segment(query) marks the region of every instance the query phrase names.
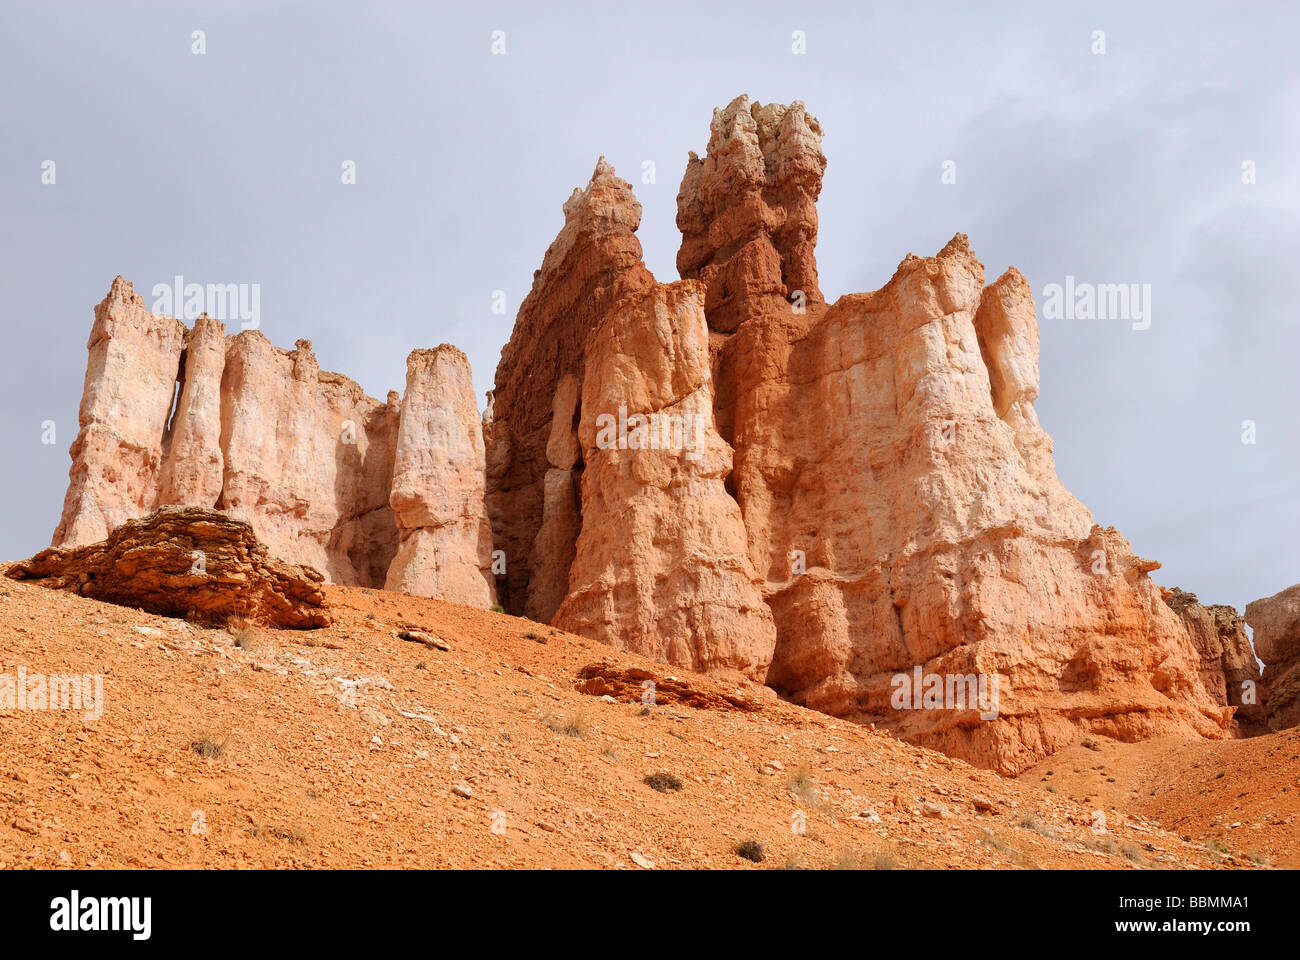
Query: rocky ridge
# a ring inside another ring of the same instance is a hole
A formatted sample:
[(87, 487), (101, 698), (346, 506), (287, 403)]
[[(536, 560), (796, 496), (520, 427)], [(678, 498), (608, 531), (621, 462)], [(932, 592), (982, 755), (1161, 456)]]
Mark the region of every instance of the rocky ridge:
[[(394, 391), (382, 402), (369, 397), (347, 376), (320, 370), (309, 340), (298, 340), (293, 350), (278, 349), (256, 329), (226, 336), (223, 323), (203, 315), (189, 328), (178, 318), (152, 314), (129, 282), (118, 276), (95, 315), (68, 488), (53, 547), (74, 547), (101, 541), (124, 523), (168, 504), (215, 509), (248, 521), (273, 555), (320, 570), (330, 582), (382, 587), (397, 559), (396, 582), (411, 592), (429, 589), (458, 602), (486, 606), (493, 602), (482, 495), (482, 437), (466, 359), (452, 347), (416, 352), (410, 357), (405, 406)], [(421, 458), (440, 456), (440, 507), (409, 491), (421, 476)], [(411, 576), (411, 553), (428, 558), (429, 574)], [(435, 421), (446, 427), (434, 443)], [(426, 356), (453, 358), (428, 364)]]
[(84, 543), (166, 502), (213, 507), (247, 519), (274, 554), (318, 567), (331, 582), (388, 588), (481, 606), (499, 602), (510, 612), (678, 666), (765, 684), (790, 700), (1013, 775), (1089, 733), (1129, 741), (1161, 737), (1225, 739), (1262, 722), (1240, 695), (1253, 661), (1240, 624), (1216, 608), (1170, 598), (1148, 576), (1160, 564), (1137, 556), (1118, 530), (1100, 526), (1055, 476), (1052, 440), (1037, 421), (1038, 333), (1031, 285), (1013, 266), (991, 281), (962, 233), (932, 256), (907, 255), (881, 289), (826, 300), (818, 284), (816, 205), (826, 167), (820, 123), (801, 105), (757, 104), (742, 96), (714, 114), (704, 157), (691, 153), (678, 195), (679, 280), (661, 284), (644, 265), (637, 235), (642, 210), (631, 188), (602, 157), (585, 187), (574, 191), (505, 347), (480, 425), (467, 360), (451, 346), (410, 355), (405, 396), (373, 401), (346, 377), (319, 371), (308, 340), (281, 351), (254, 330), (226, 337), (220, 323), (153, 316), (121, 277), (97, 311), (69, 490), (55, 544)]
[[(816, 203), (825, 166), (819, 122), (801, 105), (759, 105), (742, 96), (714, 115), (707, 154), (690, 158), (678, 197), (680, 283), (660, 285), (645, 269), (634, 234), (642, 213), (629, 187), (603, 162), (565, 207), (565, 228), (547, 253), (499, 366), (488, 431), (488, 498), (497, 540), (516, 564), (500, 592), (508, 609), (695, 669), (734, 671), (766, 683), (797, 703), (863, 722), (1011, 774), (1088, 732), (1129, 740), (1164, 735), (1228, 737), (1234, 710), (1204, 687), (1199, 651), (1148, 575), (1159, 564), (1136, 557), (1119, 532), (1100, 527), (1054, 476), (1051, 439), (1036, 420), (1038, 335), (1030, 285), (1013, 267), (986, 286), (984, 268), (959, 233), (935, 257), (906, 256), (884, 288), (826, 303), (818, 284)], [(677, 408), (697, 410), (711, 398), (698, 450), (637, 445), (635, 428)], [(918, 672), (924, 682), (988, 681), (996, 708), (898, 697), (899, 683)], [(580, 455), (573, 465), (543, 462), (545, 443), (577, 427)], [(538, 583), (538, 544), (547, 563), (569, 563), (569, 593), (552, 618), (556, 573)], [(628, 441), (597, 431), (601, 419), (631, 423)], [(547, 487), (548, 471), (568, 471), (553, 496)]]

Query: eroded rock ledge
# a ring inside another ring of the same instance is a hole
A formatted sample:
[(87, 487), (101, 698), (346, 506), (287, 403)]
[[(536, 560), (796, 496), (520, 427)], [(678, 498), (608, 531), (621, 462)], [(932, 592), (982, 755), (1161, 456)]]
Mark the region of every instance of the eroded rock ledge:
[(250, 524), (216, 510), (165, 506), (140, 519), (127, 520), (101, 542), (65, 549), (51, 548), (6, 568), (7, 576), (111, 603), (139, 608), (157, 614), (219, 624), (237, 616), (272, 627), (297, 629), (323, 627), (331, 624), (321, 587), (323, 575), (315, 569), (277, 559), (257, 539)]

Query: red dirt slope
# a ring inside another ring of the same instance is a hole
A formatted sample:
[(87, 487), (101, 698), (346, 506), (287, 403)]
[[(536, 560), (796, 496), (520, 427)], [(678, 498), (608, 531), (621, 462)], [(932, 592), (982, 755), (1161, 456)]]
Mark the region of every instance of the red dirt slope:
[[(1165, 812), (1144, 808), (1095, 835), (1089, 805), (902, 743), (885, 734), (782, 703), (762, 686), (726, 684), (616, 651), (523, 619), (375, 590), (328, 587), (335, 625), (316, 631), (218, 630), (8, 581), (0, 583), (0, 674), (103, 674), (105, 704), (98, 720), (67, 710), (0, 710), (0, 867), (814, 867), (1196, 867), (1252, 865), (1205, 849), (1199, 829), (1164, 833), (1146, 819)], [(647, 709), (639, 700), (645, 675), (658, 679), (659, 703)], [(749, 839), (763, 844), (761, 864), (736, 855), (735, 846)], [(434, 644), (395, 636), (410, 628), (425, 632)], [(659, 793), (643, 780), (666, 773)]]

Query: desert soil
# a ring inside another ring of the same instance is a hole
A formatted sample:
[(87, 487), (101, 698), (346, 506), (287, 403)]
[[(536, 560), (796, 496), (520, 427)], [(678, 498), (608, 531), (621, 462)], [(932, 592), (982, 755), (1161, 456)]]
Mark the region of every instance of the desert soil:
[[(329, 587), (335, 625), (314, 631), (210, 628), (0, 579), (0, 674), (103, 674), (106, 703), (98, 720), (70, 710), (0, 711), (0, 868), (63, 867), (829, 868), (1212, 868), (1296, 865), (1300, 733), (1223, 743), (1120, 744), (1096, 737), (1011, 780), (869, 729), (782, 702), (760, 685), (706, 678), (508, 615), (375, 590)], [(624, 675), (599, 695), (580, 691), (582, 668), (603, 663), (602, 676)], [(643, 705), (639, 669), (656, 679), (657, 703)], [(735, 852), (745, 840), (761, 844), (761, 863)], [(426, 632), (438, 645), (398, 638), (409, 628)]]

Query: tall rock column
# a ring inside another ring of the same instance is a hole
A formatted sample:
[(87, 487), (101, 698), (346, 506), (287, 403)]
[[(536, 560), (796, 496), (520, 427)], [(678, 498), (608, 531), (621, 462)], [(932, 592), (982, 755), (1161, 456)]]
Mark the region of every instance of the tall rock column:
[(415, 350), (409, 355), (406, 388), (400, 415), (390, 503), (396, 516), (399, 543), (385, 583), (385, 589), (486, 608), (496, 602), (491, 566), (492, 538), (484, 505), (485, 479), (485, 451), (469, 363), (462, 351), (445, 344), (431, 350)]
[(160, 476), (159, 504), (213, 507), (220, 498), (223, 480), (224, 457), (221, 447), (221, 385), (225, 362), (226, 343), (224, 325), (205, 314), (196, 319), (194, 327), (186, 333), (179, 376), (181, 384), (172, 426), (170, 448)]
[[(1127, 740), (1171, 733), (1223, 737), (1231, 725), (1231, 708), (1208, 695), (1199, 675), (1200, 658), (1185, 629), (1147, 574), (1159, 565), (1139, 558), (1116, 531), (1100, 528), (1055, 477), (1051, 440), (1036, 420), (1038, 334), (1030, 286), (1013, 267), (985, 289), (984, 269), (959, 234), (935, 257), (907, 256), (884, 288), (826, 304), (816, 284), (816, 202), (825, 165), (819, 123), (800, 106), (758, 105), (741, 96), (714, 115), (706, 157), (690, 157), (678, 197), (679, 272), (705, 283), (719, 429), (736, 453), (729, 484), (743, 513), (749, 554), (778, 631), (767, 683), (795, 701), (833, 714), (882, 725), (907, 738), (1012, 774), (1089, 730)], [(972, 709), (970, 703), (898, 707), (894, 683), (918, 670), (930, 678), (966, 677), (1000, 690), (997, 710)]]
[[(564, 225), (546, 252), (529, 293), (522, 304), (497, 368), (489, 421), (485, 425), (488, 467), (488, 510), (497, 547), (505, 553), (506, 573), (499, 583), (501, 603), (512, 613), (548, 620), (558, 602), (551, 556), (533, 556), (548, 508), (553, 518), (542, 541), (557, 557), (571, 555), (578, 527), (556, 512), (565, 510), (563, 479), (549, 471), (568, 468), (549, 457), (557, 389), (566, 376), (582, 383), (586, 337), (619, 299), (655, 282), (642, 262), (642, 249), (635, 235), (642, 210), (629, 185), (601, 157), (585, 189), (575, 189), (563, 206)], [(535, 587), (531, 579), (537, 569), (546, 569), (545, 582)]]
[(683, 235), (676, 263), (681, 277), (702, 279), (707, 287), (706, 309), (711, 331), (732, 333), (747, 317), (788, 309), (791, 301), (802, 309), (822, 303), (815, 258), (818, 219), (815, 205), (827, 161), (821, 151), (822, 129), (816, 118), (807, 113), (802, 103), (760, 105), (741, 95), (723, 109), (714, 111), (707, 154), (703, 160), (691, 152), (678, 195), (677, 224)]
[(186, 326), (177, 318), (152, 315), (130, 283), (118, 275), (105, 299), (97, 307), (88, 345), (89, 355), (79, 413), (79, 432), (69, 452), (73, 460), (61, 519), (52, 539), (54, 547), (71, 547), (100, 541), (121, 524), (157, 507), (159, 477), (163, 462)]
[(652, 287), (619, 303), (587, 340), (579, 435), (585, 465), (582, 477), (582, 525), (569, 582), (570, 592), (553, 620), (556, 626), (608, 644), (700, 670), (734, 670), (761, 680), (772, 655), (776, 632), (747, 552), (740, 510), (723, 485), (731, 466), (731, 452), (714, 425), (708, 330), (703, 307), (704, 287), (695, 281)]

